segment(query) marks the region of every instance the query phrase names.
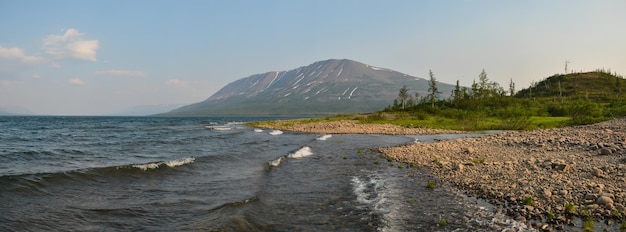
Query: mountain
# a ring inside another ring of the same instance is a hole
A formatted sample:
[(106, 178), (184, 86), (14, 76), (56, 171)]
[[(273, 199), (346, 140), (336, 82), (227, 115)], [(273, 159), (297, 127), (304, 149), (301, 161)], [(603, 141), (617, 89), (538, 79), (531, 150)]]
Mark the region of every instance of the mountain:
[(554, 75), (538, 82), (533, 83), (530, 87), (520, 91), (515, 95), (518, 97), (548, 98), (561, 97), (572, 99), (587, 99), (598, 102), (608, 102), (613, 99), (622, 97), (626, 90), (626, 80), (622, 76), (601, 70), (596, 71)]
[(26, 108), (15, 106), (0, 106), (0, 115), (6, 116), (13, 115), (33, 115), (36, 114)]
[(119, 116), (140, 116), (151, 115), (169, 111), (182, 107), (185, 104), (165, 104), (161, 105), (143, 105), (131, 107), (115, 113), (110, 114), (112, 115)]
[[(230, 83), (204, 101), (179, 108), (161, 115), (168, 116), (214, 115), (315, 115), (368, 112), (378, 111), (392, 104), (402, 86), (406, 85), (413, 96), (417, 91), (423, 98), (427, 93), (429, 80), (411, 76), (389, 69), (381, 68), (346, 59), (341, 60), (331, 59), (287, 71), (276, 71), (253, 75)], [(438, 82), (438, 89), (446, 96), (455, 86)]]

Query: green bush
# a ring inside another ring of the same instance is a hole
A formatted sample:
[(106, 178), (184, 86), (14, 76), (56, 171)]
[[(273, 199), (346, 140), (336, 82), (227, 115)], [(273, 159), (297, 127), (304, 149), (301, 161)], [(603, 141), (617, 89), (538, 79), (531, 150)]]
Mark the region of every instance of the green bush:
[(599, 121), (599, 117), (603, 115), (602, 108), (596, 103), (590, 101), (578, 100), (580, 101), (575, 101), (570, 104), (568, 108), (568, 111), (571, 116), (573, 120), (574, 124), (590, 124)]

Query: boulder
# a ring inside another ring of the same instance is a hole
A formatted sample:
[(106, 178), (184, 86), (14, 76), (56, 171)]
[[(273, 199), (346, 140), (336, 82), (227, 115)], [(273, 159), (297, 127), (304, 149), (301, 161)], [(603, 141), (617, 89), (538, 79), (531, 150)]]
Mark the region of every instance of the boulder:
[(592, 171), (592, 175), (596, 177), (603, 178), (604, 178), (604, 174), (602, 170), (595, 168)]
[(606, 196), (602, 195), (596, 199), (596, 202), (597, 204), (606, 206), (613, 205), (614, 201), (608, 196)]
[(606, 148), (602, 148), (600, 151), (600, 155), (612, 155), (613, 153), (614, 152), (610, 149), (605, 147)]

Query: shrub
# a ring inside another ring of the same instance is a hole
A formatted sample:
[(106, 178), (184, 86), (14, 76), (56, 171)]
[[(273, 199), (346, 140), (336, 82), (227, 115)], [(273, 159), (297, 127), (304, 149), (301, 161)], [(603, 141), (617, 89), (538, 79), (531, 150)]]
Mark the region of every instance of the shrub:
[(570, 214), (574, 214), (577, 210), (578, 207), (576, 205), (566, 202), (564, 206), (564, 209), (565, 213)]
[(523, 204), (526, 205), (531, 206), (535, 206), (535, 199), (532, 197), (530, 196), (523, 199)]
[(596, 103), (589, 101), (585, 101), (579, 100), (581, 101), (576, 101), (571, 103), (568, 108), (568, 112), (572, 117), (574, 124), (588, 124), (595, 123), (602, 114), (602, 108)]
[(448, 224), (446, 219), (440, 219), (438, 223), (438, 226), (446, 226)]

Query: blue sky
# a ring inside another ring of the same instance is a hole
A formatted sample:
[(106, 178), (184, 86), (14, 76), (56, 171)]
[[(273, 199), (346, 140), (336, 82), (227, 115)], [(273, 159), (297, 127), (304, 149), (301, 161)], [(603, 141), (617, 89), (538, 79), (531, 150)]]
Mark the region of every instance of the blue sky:
[(484, 67), (490, 79), (506, 87), (512, 78), (519, 89), (548, 76), (564, 72), (564, 63), (568, 59), (570, 70), (586, 71), (602, 68), (626, 75), (626, 1), (533, 0), (525, 1), (501, 0), (418, 1), (318, 0), (278, 1), (189, 1), (56, 1), (0, 0), (0, 107), (21, 107), (40, 114), (65, 115), (98, 115), (119, 112), (134, 106), (195, 103), (203, 100), (228, 83), (257, 73), (288, 70), (330, 58), (347, 58), (425, 78), (430, 68), (439, 81), (450, 83), (460, 80), (462, 85), (470, 85)]

